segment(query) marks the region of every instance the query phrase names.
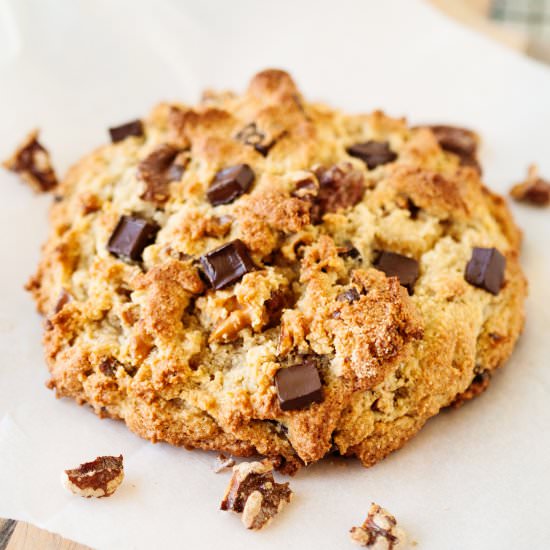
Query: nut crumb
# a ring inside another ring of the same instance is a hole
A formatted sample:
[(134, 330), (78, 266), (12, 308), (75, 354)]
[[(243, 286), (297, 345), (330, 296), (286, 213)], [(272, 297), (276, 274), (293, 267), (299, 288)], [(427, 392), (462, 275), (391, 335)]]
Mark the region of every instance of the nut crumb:
[(77, 495), (87, 498), (94, 497), (98, 498), (110, 496), (115, 492), (122, 482), (124, 477), (123, 464), (123, 458), (121, 454), (119, 457), (111, 456), (106, 456), (98, 457), (93, 461), (81, 464), (78, 468), (63, 471), (63, 484), (68, 490)]
[(273, 480), (273, 464), (268, 461), (260, 462), (242, 463), (234, 467), (232, 477), (220, 506), (223, 511), (231, 510), (242, 514), (241, 520), (248, 529), (258, 530), (269, 524), (274, 516), (281, 510), (285, 503), (290, 501), (292, 493), (288, 483), (278, 483)]
[(17, 148), (13, 155), (4, 161), (3, 166), (7, 169), (20, 175), (22, 179), (32, 187), (36, 192), (46, 192), (50, 191), (56, 187), (58, 182), (55, 172), (52, 166), (49, 153), (41, 144), (38, 140), (39, 130), (33, 130)]
[(213, 470), (214, 470), (214, 473), (219, 473), (234, 466), (235, 462), (232, 457), (228, 457), (221, 453), (217, 457), (215, 463)]
[(550, 182), (543, 179), (539, 176), (538, 168), (534, 163), (528, 167), (528, 174), (526, 180), (513, 186), (510, 190), (510, 195), (517, 201), (525, 202), (537, 206), (547, 206), (550, 202)]
[(395, 550), (404, 549), (406, 544), (406, 537), (404, 532), (397, 524), (395, 517), (391, 515), (388, 511), (376, 504), (372, 503), (365, 521), (360, 527), (353, 527), (350, 531), (350, 537), (352, 541), (361, 546), (375, 550)]

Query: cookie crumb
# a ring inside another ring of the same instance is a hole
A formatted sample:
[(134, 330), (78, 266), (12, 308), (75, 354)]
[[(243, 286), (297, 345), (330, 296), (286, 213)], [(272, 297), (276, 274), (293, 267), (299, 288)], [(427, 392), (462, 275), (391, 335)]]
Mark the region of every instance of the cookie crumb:
[(222, 452), (217, 457), (215, 463), (213, 470), (214, 470), (214, 473), (219, 473), (234, 466), (235, 462), (233, 458), (225, 456)]
[(270, 523), (273, 518), (282, 508), (286, 502), (290, 502), (292, 494), (288, 483), (278, 483), (273, 480), (273, 465), (268, 461), (260, 462), (242, 463), (233, 467), (233, 475), (228, 486), (220, 507), (224, 511), (231, 510), (242, 514), (241, 519), (244, 525), (249, 529), (259, 530)]
[(11, 157), (7, 159), (3, 162), (3, 166), (7, 169), (16, 173), (37, 192), (48, 192), (55, 188), (58, 184), (58, 180), (52, 165), (49, 153), (38, 140), (39, 135), (39, 131), (36, 129), (29, 133), (25, 140), (19, 145)]
[(510, 194), (513, 199), (519, 202), (524, 202), (538, 206), (548, 206), (550, 203), (550, 182), (545, 180), (540, 177), (537, 165), (533, 164), (529, 166), (526, 180), (515, 185), (510, 190)]
[(353, 527), (350, 531), (350, 536), (351, 540), (360, 546), (378, 550), (395, 550), (404, 549), (406, 544), (406, 537), (404, 532), (397, 524), (395, 517), (379, 505), (372, 503), (365, 521), (360, 527)]
[(111, 496), (115, 492), (122, 482), (124, 477), (123, 460), (123, 455), (117, 457), (113, 456), (104, 456), (98, 457), (93, 461), (81, 464), (78, 468), (65, 470), (62, 478), (64, 486), (72, 493), (86, 498), (94, 497), (99, 498)]

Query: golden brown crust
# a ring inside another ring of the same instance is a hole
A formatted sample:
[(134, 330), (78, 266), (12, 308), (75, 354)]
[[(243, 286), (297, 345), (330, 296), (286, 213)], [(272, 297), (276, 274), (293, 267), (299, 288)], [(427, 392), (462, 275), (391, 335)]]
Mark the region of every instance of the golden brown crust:
[[(55, 393), (92, 405), (97, 415), (123, 419), (140, 436), (189, 448), (215, 449), (243, 456), (262, 453), (289, 474), (331, 452), (357, 456), (368, 467), (405, 443), (438, 410), (475, 394), (480, 387), (476, 376), (500, 367), (511, 353), (522, 328), (526, 282), (518, 262), (521, 237), (502, 198), (484, 188), (477, 171), (442, 149), (430, 129), (409, 129), (404, 120), (391, 119), (380, 112), (354, 116), (304, 101), (289, 75), (269, 69), (255, 76), (244, 94), (208, 92), (197, 107), (161, 104), (144, 123), (145, 135), (100, 148), (73, 167), (58, 188), (62, 200), (51, 208), (51, 230), (38, 270), (27, 286), (47, 320), (43, 343)], [(198, 260), (205, 252), (239, 238), (248, 248), (255, 268), (236, 283), (221, 290), (210, 289), (199, 275)], [(322, 382), (323, 401), (299, 410), (281, 410), (274, 382), (275, 372), (306, 358), (314, 361)], [(121, 215), (131, 214), (149, 219), (160, 227), (154, 243), (144, 249), (142, 263), (124, 261), (108, 253), (107, 242)], [(464, 271), (473, 247), (496, 247), (507, 259), (504, 286), (496, 296), (465, 282)], [(212, 206), (205, 195), (219, 169), (247, 163), (256, 176), (249, 190), (229, 204)], [(416, 259), (420, 273), (410, 295), (397, 280), (374, 268), (382, 249)], [(385, 141), (397, 159), (373, 168), (346, 152), (351, 145), (371, 140)], [(165, 178), (170, 163), (154, 156), (161, 149), (182, 160), (175, 177)]]

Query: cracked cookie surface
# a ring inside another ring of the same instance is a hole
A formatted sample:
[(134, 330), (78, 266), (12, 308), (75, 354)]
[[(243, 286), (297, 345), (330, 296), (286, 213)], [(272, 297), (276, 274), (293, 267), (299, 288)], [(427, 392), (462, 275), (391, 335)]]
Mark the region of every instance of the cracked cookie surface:
[[(140, 436), (189, 448), (214, 449), (242, 456), (265, 455), (289, 473), (332, 452), (356, 456), (368, 467), (400, 447), (439, 409), (478, 393), (467, 389), (482, 376), (484, 380), (509, 357), (522, 327), (526, 283), (518, 262), (520, 235), (502, 198), (484, 188), (478, 171), (441, 146), (430, 128), (409, 128), (405, 121), (381, 114), (351, 115), (305, 100), (287, 73), (268, 69), (254, 76), (245, 94), (206, 92), (200, 105), (161, 104), (130, 133), (118, 132), (112, 144), (103, 146), (73, 166), (56, 191), (61, 199), (51, 207), (51, 230), (37, 273), (27, 284), (46, 320), (44, 341), (46, 358), (56, 393), (91, 405), (98, 415), (121, 419)], [(464, 272), (475, 247), (496, 248), (505, 259), (504, 281), (497, 295), (467, 283)], [(380, 259), (384, 253), (398, 276), (389, 276)], [(398, 271), (407, 265), (407, 287), (401, 285)]]

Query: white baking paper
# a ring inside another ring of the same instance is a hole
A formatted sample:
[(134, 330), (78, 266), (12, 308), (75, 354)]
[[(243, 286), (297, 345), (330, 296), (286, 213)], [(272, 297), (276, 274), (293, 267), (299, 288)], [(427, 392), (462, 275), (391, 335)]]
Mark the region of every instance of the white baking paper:
[[(523, 261), (531, 287), (526, 330), (508, 366), (496, 375), (488, 393), (456, 412), (443, 412), (403, 449), (368, 471), (352, 461), (326, 461), (306, 469), (291, 481), (296, 499), (262, 532), (247, 532), (236, 515), (217, 510), (229, 475), (211, 473), (215, 455), (148, 443), (131, 434), (121, 423), (101, 419), (69, 400), (58, 400), (44, 386), (47, 376), (40, 345), (41, 321), (22, 286), (35, 267), (46, 232), (49, 197), (36, 197), (12, 175), (0, 172), (0, 516), (25, 520), (74, 540), (102, 549), (188, 548), (193, 549), (352, 549), (346, 531), (362, 522), (372, 500), (390, 508), (421, 549), (550, 549), (550, 211), (512, 205), (525, 234)], [(486, 183), (502, 192), (524, 175), (528, 164), (535, 161), (550, 178), (550, 70), (453, 23), (419, 0), (258, 1), (0, 0), (0, 156), (6, 157), (26, 131), (38, 125), (60, 171), (106, 139), (106, 128), (146, 113), (156, 102), (170, 98), (195, 102), (204, 86), (243, 89), (253, 72), (272, 65), (290, 70), (308, 98), (325, 101), (351, 111), (368, 111), (382, 106), (391, 115), (408, 115), (411, 122), (449, 122), (473, 127), (482, 133)], [(121, 453), (125, 456), (126, 479), (115, 497), (87, 501), (64, 492), (59, 481), (60, 471), (101, 454)]]

